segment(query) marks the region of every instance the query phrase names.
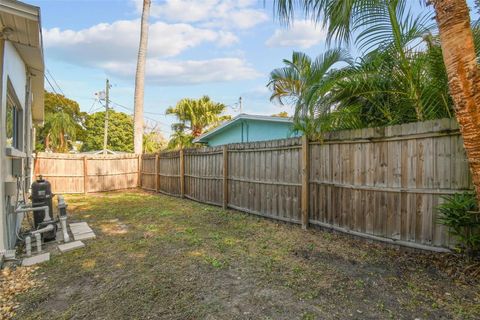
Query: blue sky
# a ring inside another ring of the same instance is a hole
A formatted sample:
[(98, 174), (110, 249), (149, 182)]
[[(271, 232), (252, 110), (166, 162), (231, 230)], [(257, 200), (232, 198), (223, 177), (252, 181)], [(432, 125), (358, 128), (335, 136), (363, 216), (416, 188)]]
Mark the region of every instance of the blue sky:
[[(147, 75), (145, 93), (145, 115), (148, 121), (157, 121), (164, 135), (168, 138), (173, 117), (163, 115), (165, 109), (186, 97), (196, 98), (205, 94), (217, 101), (233, 107), (241, 95), (243, 99), (243, 112), (266, 115), (285, 111), (291, 112), (291, 108), (271, 104), (266, 86), (269, 72), (282, 64), (282, 59), (290, 57), (293, 50), (301, 50), (314, 57), (325, 50), (325, 32), (313, 23), (299, 19), (291, 28), (286, 28), (274, 20), (272, 1), (254, 0), (154, 0), (151, 10)], [(66, 96), (79, 102), (83, 111), (100, 110), (100, 105), (94, 101), (94, 93), (104, 88), (106, 77), (110, 79), (112, 86), (111, 93), (114, 109), (130, 113), (126, 108), (133, 109), (134, 76), (138, 43), (141, 0), (104, 1), (82, 0), (31, 0), (27, 2), (41, 7), (46, 66)], [(229, 107), (228, 113), (234, 115), (239, 112)], [(47, 83), (47, 90), (51, 90)]]

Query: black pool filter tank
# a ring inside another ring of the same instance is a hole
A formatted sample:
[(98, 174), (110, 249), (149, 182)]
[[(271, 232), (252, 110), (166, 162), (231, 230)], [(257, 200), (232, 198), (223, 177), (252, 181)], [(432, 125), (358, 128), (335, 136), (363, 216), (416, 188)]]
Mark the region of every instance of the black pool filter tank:
[[(38, 179), (32, 183), (31, 190), (31, 198), (33, 207), (37, 207), (48, 206), (50, 216), (53, 220), (53, 212), (52, 199), (53, 195), (51, 189), (51, 184), (40, 175), (36, 178)], [(34, 225), (36, 229), (41, 225), (44, 220), (45, 216), (45, 211), (34, 211)]]

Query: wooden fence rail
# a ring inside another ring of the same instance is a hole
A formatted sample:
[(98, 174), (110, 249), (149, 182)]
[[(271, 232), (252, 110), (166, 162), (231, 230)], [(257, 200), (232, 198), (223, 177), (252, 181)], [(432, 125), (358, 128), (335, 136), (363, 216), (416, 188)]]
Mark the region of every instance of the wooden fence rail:
[(305, 228), (309, 225), (316, 225), (370, 238), (403, 245), (434, 250), (450, 247), (453, 243), (444, 227), (437, 223), (437, 207), (443, 200), (441, 196), (472, 189), (472, 185), (462, 140), (456, 122), (450, 118), (420, 123), (413, 123), (388, 127), (326, 133), (322, 141), (310, 142), (303, 138), (236, 144), (220, 147), (182, 150), (142, 156), (142, 170), (141, 186), (146, 189), (191, 199), (201, 202), (235, 209), (278, 220), (300, 224)]
[(38, 153), (35, 158), (35, 175), (42, 175), (51, 183), (53, 192), (58, 193), (82, 193), (106, 191), (134, 188), (140, 186), (138, 178), (139, 176), (139, 156), (131, 154), (123, 155), (90, 155)]

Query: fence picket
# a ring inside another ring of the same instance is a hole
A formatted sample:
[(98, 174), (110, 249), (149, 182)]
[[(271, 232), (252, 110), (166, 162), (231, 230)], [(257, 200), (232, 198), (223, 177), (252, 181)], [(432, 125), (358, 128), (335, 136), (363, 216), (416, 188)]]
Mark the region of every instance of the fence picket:
[(81, 193), (133, 188), (139, 185), (146, 189), (176, 196), (184, 196), (197, 201), (236, 209), (274, 219), (301, 224), (304, 228), (308, 224), (332, 228), (346, 232), (404, 245), (434, 249), (453, 245), (446, 228), (437, 223), (437, 205), (442, 202), (441, 195), (470, 190), (472, 185), (462, 140), (455, 122), (447, 118), (423, 123), (407, 124), (383, 128), (373, 128), (324, 134), (323, 142), (296, 138), (264, 142), (244, 143), (218, 147), (161, 152), (155, 155), (121, 155), (93, 156), (38, 153), (36, 158), (34, 172), (42, 175), (52, 183), (53, 191), (57, 193)]

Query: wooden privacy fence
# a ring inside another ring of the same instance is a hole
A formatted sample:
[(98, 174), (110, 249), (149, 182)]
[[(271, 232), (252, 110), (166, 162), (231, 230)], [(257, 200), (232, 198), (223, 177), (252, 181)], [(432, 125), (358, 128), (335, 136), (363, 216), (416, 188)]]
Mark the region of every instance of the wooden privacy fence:
[(403, 245), (434, 250), (441, 250), (453, 244), (445, 228), (437, 223), (437, 206), (443, 201), (442, 196), (472, 189), (471, 179), (462, 140), (456, 122), (450, 118), (432, 121), (387, 127), (325, 133), (323, 141), (309, 142), (304, 138), (299, 138), (176, 151), (142, 156), (141, 186), (146, 189), (188, 198), (201, 202), (223, 206), (278, 220), (301, 224), (305, 229), (308, 224), (332, 228), (345, 232), (370, 238)]
[(139, 156), (134, 154), (116, 155), (91, 155), (69, 154), (38, 153), (35, 158), (35, 175), (43, 175), (51, 184), (53, 193), (81, 193), (107, 191), (123, 189), (134, 188), (139, 186)]

